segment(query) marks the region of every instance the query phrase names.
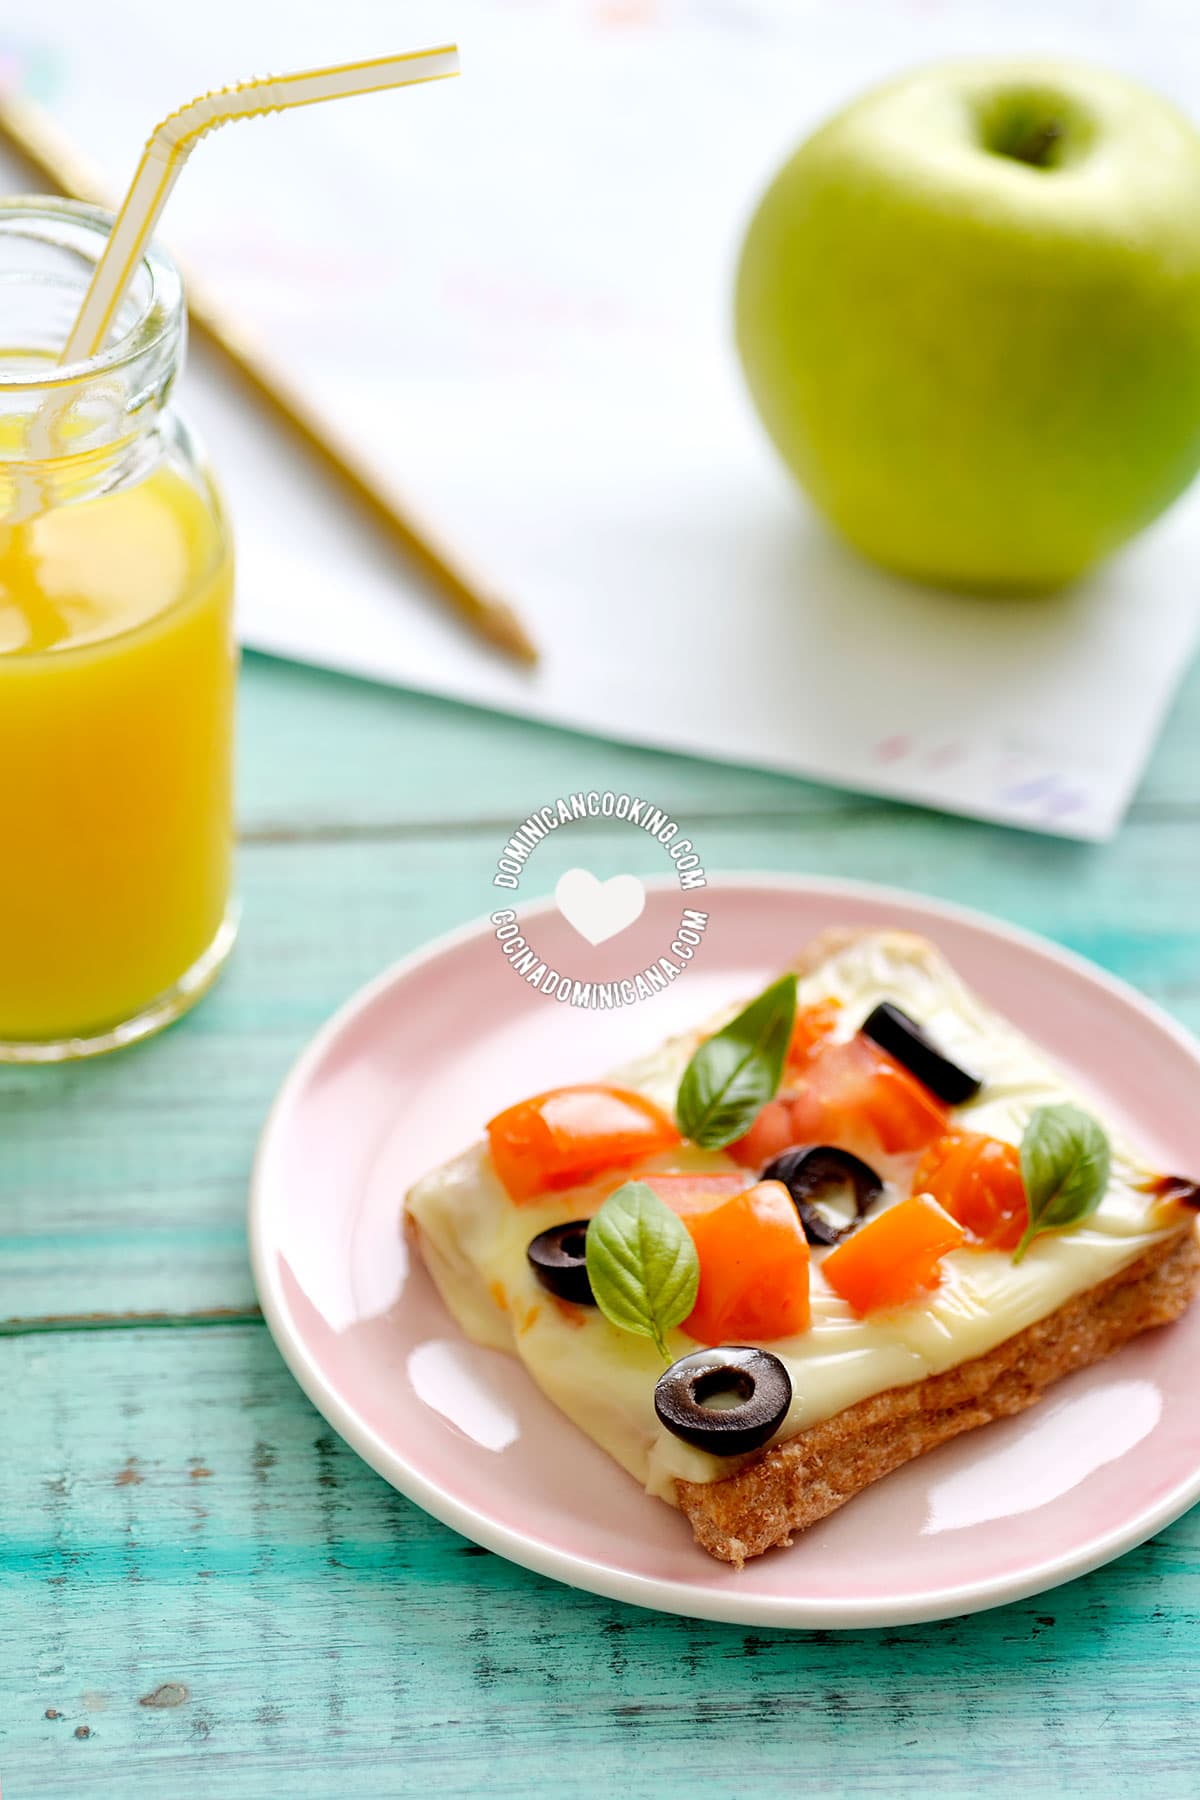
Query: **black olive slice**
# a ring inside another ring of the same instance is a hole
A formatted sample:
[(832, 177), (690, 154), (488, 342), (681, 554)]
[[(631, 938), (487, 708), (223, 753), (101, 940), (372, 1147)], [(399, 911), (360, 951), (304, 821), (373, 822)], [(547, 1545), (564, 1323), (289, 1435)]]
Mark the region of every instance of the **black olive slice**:
[(940, 1052), (919, 1024), (892, 1002), (883, 1002), (875, 1007), (861, 1026), (861, 1032), (901, 1063), (938, 1098), (948, 1105), (955, 1106), (975, 1098), (983, 1085), (981, 1079), (958, 1066)]
[[(793, 1200), (807, 1239), (811, 1244), (834, 1245), (847, 1236), (883, 1191), (883, 1180), (868, 1164), (849, 1152), (833, 1145), (799, 1145), (784, 1151), (763, 1169), (759, 1180), (778, 1180), (786, 1186)], [(812, 1203), (815, 1198), (832, 1187), (852, 1187), (856, 1217), (849, 1223), (841, 1227), (825, 1217)]]
[(552, 1227), (538, 1234), (527, 1246), (527, 1258), (540, 1283), (550, 1292), (560, 1298), (578, 1304), (595, 1305), (586, 1266), (586, 1237), (589, 1221), (582, 1219)]
[(774, 1434), (786, 1415), (792, 1399), (792, 1384), (784, 1363), (770, 1352), (750, 1346), (725, 1346), (693, 1352), (676, 1361), (657, 1381), (654, 1398), (657, 1417), (676, 1437), (718, 1456), (737, 1455), (758, 1448)]
[(1189, 1207), (1200, 1212), (1200, 1184), (1187, 1177), (1165, 1174), (1154, 1178), (1143, 1184), (1142, 1191), (1155, 1195), (1158, 1199)]

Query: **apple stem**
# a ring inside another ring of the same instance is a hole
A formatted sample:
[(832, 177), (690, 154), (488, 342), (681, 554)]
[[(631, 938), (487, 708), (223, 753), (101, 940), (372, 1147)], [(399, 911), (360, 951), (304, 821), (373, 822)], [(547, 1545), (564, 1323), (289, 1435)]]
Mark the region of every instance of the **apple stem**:
[(1043, 168), (1049, 166), (1053, 150), (1064, 135), (1062, 124), (1053, 118), (1029, 127), (1005, 152), (1011, 158), (1022, 161), (1029, 165)]

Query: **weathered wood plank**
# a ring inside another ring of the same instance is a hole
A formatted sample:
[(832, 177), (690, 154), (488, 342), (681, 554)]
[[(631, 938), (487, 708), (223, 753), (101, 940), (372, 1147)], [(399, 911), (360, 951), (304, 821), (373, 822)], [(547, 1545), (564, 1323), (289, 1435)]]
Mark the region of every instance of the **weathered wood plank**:
[[(301, 1045), (338, 1003), (389, 961), (493, 903), (488, 881), (504, 837), (491, 826), (449, 835), (416, 832), (401, 839), (252, 844), (242, 856), (241, 882), (246, 908), (243, 940), (221, 985), (190, 1018), (155, 1042), (100, 1062), (68, 1069), (0, 1072), (0, 1320), (76, 1314), (237, 1309), (254, 1305), (243, 1240), (244, 1192), (254, 1144), (272, 1094)], [(710, 821), (695, 836), (707, 866), (830, 873), (894, 882), (981, 906), (1046, 931), (1136, 983), (1194, 1026), (1200, 1025), (1200, 943), (1194, 929), (1200, 831), (1178, 833), (1151, 819), (1132, 820), (1118, 846), (1097, 850), (891, 808), (870, 820), (830, 817), (764, 825), (760, 820)], [(658, 874), (667, 864), (661, 850), (635, 831), (600, 825), (587, 835), (547, 839), (527, 877), (531, 892), (546, 892), (581, 852), (602, 877), (623, 868)]]
[(1024, 1605), (944, 1625), (840, 1635), (754, 1631), (661, 1617), (580, 1595), (475, 1550), (392, 1492), (347, 1450), (297, 1393), (261, 1326), (200, 1331), (70, 1335), (0, 1342), (0, 1384), (21, 1400), (0, 1467), (5, 1639), (0, 1775), (23, 1800), (63, 1800), (74, 1793), (263, 1800), (414, 1794), (527, 1798), (547, 1778), (558, 1795), (787, 1800), (800, 1793), (973, 1795), (997, 1780), (1033, 1797), (1120, 1788), (1173, 1800), (1193, 1795), (1200, 1708), (1191, 1669), (1200, 1593), (1200, 1511), (1109, 1569)]

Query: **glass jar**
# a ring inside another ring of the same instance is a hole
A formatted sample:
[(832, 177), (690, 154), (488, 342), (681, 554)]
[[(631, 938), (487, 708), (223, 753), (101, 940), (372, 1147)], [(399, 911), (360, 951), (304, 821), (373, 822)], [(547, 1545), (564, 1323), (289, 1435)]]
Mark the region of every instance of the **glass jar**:
[(170, 260), (153, 248), (138, 269), (103, 352), (61, 370), (55, 364), (111, 225), (111, 214), (73, 202), (38, 198), (0, 204), (0, 1062), (49, 1062), (98, 1053), (143, 1037), (180, 1015), (210, 984), (231, 948), (236, 925), (231, 905), (233, 720), (237, 658), (232, 621), (232, 550), (221, 504), (200, 450), (169, 402), (184, 353), (186, 316), (181, 280)]

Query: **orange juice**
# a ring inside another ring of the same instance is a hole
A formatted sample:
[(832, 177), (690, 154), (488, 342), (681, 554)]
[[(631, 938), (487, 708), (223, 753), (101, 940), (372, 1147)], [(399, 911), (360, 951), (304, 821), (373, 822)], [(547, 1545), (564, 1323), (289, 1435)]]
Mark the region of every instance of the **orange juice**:
[(186, 339), (186, 308), (177, 269), (152, 245), (139, 262), (103, 346), (84, 360), (63, 363), (63, 346), (113, 222), (102, 210), (62, 199), (0, 201), (0, 1062), (48, 1062), (98, 1053), (145, 1036), (176, 1018), (210, 983), (231, 946), (232, 745), (236, 666), (232, 619), (232, 551), (223, 512), (202, 453), (172, 407)]
[(203, 492), (165, 465), (135, 485), (0, 528), (0, 944), (0, 1040), (41, 1042), (93, 1036), (132, 1018), (170, 991), (202, 959), (220, 933), (229, 895), (231, 854), (231, 756), (235, 663), (231, 619), (231, 561), (223, 530)]

